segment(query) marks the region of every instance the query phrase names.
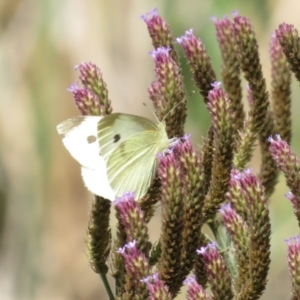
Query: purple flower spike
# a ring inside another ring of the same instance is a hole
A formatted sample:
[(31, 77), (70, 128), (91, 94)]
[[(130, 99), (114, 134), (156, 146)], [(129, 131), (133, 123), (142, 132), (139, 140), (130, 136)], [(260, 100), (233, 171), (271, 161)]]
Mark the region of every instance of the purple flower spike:
[(136, 293), (137, 294), (145, 294), (145, 289), (142, 284), (140, 280), (142, 278), (149, 275), (150, 267), (148, 259), (137, 247), (137, 241), (132, 241), (128, 243), (123, 247), (118, 249), (117, 251), (123, 258), (126, 271), (126, 280), (131, 284), (124, 287), (127, 293), (132, 294)]
[(201, 247), (198, 251), (197, 249), (197, 254), (202, 255), (205, 266), (206, 274), (211, 287), (212, 294), (218, 299), (233, 299), (233, 293), (231, 289), (231, 279), (227, 267), (223, 258), (218, 251), (216, 243), (210, 243), (205, 247)]
[(142, 252), (147, 253), (148, 249), (149, 238), (147, 226), (147, 221), (145, 216), (145, 212), (141, 209), (140, 205), (135, 201), (133, 193), (126, 193), (121, 197), (115, 200), (115, 204), (117, 212), (117, 216), (121, 225), (123, 226), (123, 230), (126, 235), (126, 241), (136, 240), (139, 244), (139, 248)]
[(202, 286), (197, 283), (195, 276), (189, 276), (184, 282), (184, 284), (188, 287), (187, 294), (187, 300), (199, 300), (197, 299), (206, 300), (210, 300), (211, 298), (208, 293)]
[(286, 242), (288, 246), (288, 256), (287, 254), (288, 259), (288, 263), (292, 284), (292, 295), (291, 299), (300, 299), (300, 290), (299, 288), (300, 284), (299, 280), (300, 276), (300, 237), (299, 235), (297, 236), (292, 238), (288, 240), (286, 240)]
[(158, 274), (156, 273), (154, 274), (149, 276), (143, 279), (140, 280), (147, 285), (147, 288), (149, 292), (149, 297), (146, 299), (151, 300), (159, 300), (163, 299), (165, 300), (169, 300), (173, 299), (172, 295), (169, 292), (169, 290), (162, 280), (160, 280)]

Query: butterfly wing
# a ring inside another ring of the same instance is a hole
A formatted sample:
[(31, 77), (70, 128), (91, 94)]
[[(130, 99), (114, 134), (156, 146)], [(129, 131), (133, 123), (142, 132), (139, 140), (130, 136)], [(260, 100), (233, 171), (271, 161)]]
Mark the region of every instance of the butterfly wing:
[(59, 134), (64, 134), (63, 142), (65, 146), (72, 156), (83, 166), (89, 168), (94, 169), (97, 162), (96, 158), (99, 157), (100, 148), (97, 142), (97, 125), (102, 118), (98, 116), (78, 116), (67, 120), (59, 124), (57, 128)]
[(145, 195), (155, 175), (157, 168), (157, 159), (156, 155), (160, 150), (158, 146), (157, 138), (159, 138), (157, 131), (148, 131), (139, 133), (128, 139), (123, 143), (111, 154), (107, 163), (107, 175), (111, 188), (115, 191), (116, 196), (120, 196), (127, 192), (134, 192), (136, 200), (140, 199), (141, 197)]
[(127, 192), (134, 192), (137, 200), (145, 194), (153, 179), (157, 168), (156, 151), (156, 144), (154, 139), (156, 138), (157, 126), (151, 121), (143, 117), (132, 115), (115, 113), (106, 117), (99, 122), (98, 129), (98, 133), (101, 155), (107, 163), (106, 167), (109, 183), (118, 198)]
[(98, 127), (98, 135), (99, 143), (101, 151), (100, 153), (107, 162), (110, 156), (115, 150), (118, 146), (137, 134), (146, 131), (150, 130), (151, 131), (156, 130), (156, 125), (151, 121), (143, 117), (128, 114), (114, 113), (100, 120)]
[(63, 141), (66, 147), (74, 158), (82, 165), (82, 174), (85, 184), (89, 190), (95, 194), (114, 201), (115, 196), (121, 196), (126, 192), (134, 192), (136, 199), (141, 198), (147, 191), (154, 177), (157, 167), (157, 161), (156, 154), (168, 146), (168, 141), (164, 127), (157, 127), (154, 123), (147, 119), (142, 117), (132, 115), (115, 113), (105, 117), (91, 116), (81, 116), (70, 119), (59, 124), (57, 128), (59, 133), (65, 135)]
[(99, 155), (100, 151), (98, 140), (98, 133), (97, 126), (99, 122), (103, 117), (95, 116), (77, 116), (60, 123), (57, 128), (59, 134), (64, 134), (63, 143), (72, 156), (82, 165), (81, 173), (86, 187), (93, 193), (110, 200), (114, 200), (115, 194), (110, 187), (107, 176), (105, 160)]

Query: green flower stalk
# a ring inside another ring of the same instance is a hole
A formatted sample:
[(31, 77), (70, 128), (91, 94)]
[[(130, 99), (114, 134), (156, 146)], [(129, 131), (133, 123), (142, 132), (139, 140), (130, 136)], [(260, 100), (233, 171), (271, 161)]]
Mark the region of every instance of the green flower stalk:
[(288, 265), (290, 273), (290, 275), (292, 283), (292, 296), (290, 299), (296, 300), (300, 298), (300, 237), (296, 235), (296, 237), (286, 240), (286, 242), (288, 246)]
[(189, 136), (185, 136), (182, 142), (179, 142), (174, 146), (173, 151), (178, 162), (178, 166), (181, 172), (181, 183), (184, 196), (183, 219), (182, 246), (183, 246), (180, 260), (182, 263), (182, 280), (188, 275), (194, 265), (196, 254), (196, 250), (200, 243), (200, 234), (203, 221), (201, 216), (204, 203), (205, 194), (203, 185), (204, 175), (200, 154), (193, 149)]
[[(234, 12), (233, 32), (234, 31), (236, 39), (238, 51), (238, 55), (240, 66), (249, 85), (252, 101), (253, 102), (250, 109), (249, 116), (250, 121), (246, 122), (244, 128), (243, 132), (249, 131), (254, 137), (249, 140), (254, 143), (255, 139), (261, 132), (263, 128), (265, 130), (271, 128), (271, 125), (265, 123), (270, 120), (266, 118), (269, 106), (268, 95), (266, 88), (266, 83), (262, 73), (262, 69), (259, 57), (258, 46), (253, 29), (250, 22), (247, 18), (239, 16)], [(262, 159), (264, 163), (268, 163), (268, 157), (264, 157), (265, 151), (262, 152), (263, 157)], [(243, 169), (247, 162), (243, 162), (243, 164), (237, 165), (238, 169)], [(248, 150), (249, 154), (246, 156), (251, 158), (253, 145)], [(264, 142), (264, 138), (259, 139)], [(240, 149), (239, 144), (236, 149)], [(265, 131), (263, 136), (267, 134)], [(273, 134), (269, 131), (269, 135)]]
[(197, 254), (202, 255), (204, 260), (206, 272), (213, 296), (213, 299), (220, 300), (228, 300), (233, 298), (233, 292), (231, 288), (231, 279), (226, 265), (224, 260), (218, 251), (215, 243), (211, 243), (204, 247), (200, 248), (197, 252)]
[[(249, 244), (250, 244), (248, 231), (250, 231), (245, 221), (235, 210), (231, 206), (229, 202), (221, 207), (220, 212), (223, 219), (223, 223), (230, 237), (234, 248), (235, 260), (229, 255), (230, 253), (226, 256), (228, 260), (229, 265), (231, 274), (235, 279), (234, 281), (235, 291), (239, 292), (242, 288), (248, 278), (249, 272)], [(226, 252), (228, 252), (232, 249), (230, 249)]]
[(92, 204), (90, 215), (90, 220), (88, 228), (88, 245), (90, 261), (92, 267), (96, 273), (107, 272), (107, 268), (106, 261), (108, 257), (110, 249), (111, 236), (111, 232), (109, 228), (110, 210), (111, 204), (109, 200), (104, 199), (101, 197), (96, 196)]
[(149, 276), (141, 280), (143, 282), (146, 284), (149, 292), (149, 296), (148, 296), (147, 300), (171, 300), (174, 298), (173, 297), (169, 291), (168, 287), (165, 285), (163, 281), (159, 279), (159, 277), (157, 273), (154, 274)]
[[(182, 47), (189, 64), (191, 72), (193, 76), (194, 81), (200, 92), (206, 104), (208, 103), (208, 95), (209, 91), (213, 88), (212, 83), (216, 81), (216, 76), (211, 63), (211, 60), (201, 40), (197, 38), (194, 34), (192, 28), (191, 30), (186, 31), (184, 35), (176, 40)], [(205, 179), (207, 183), (205, 186), (205, 193), (207, 193), (209, 189), (211, 178), (212, 171), (213, 151), (213, 138), (214, 132), (212, 126), (209, 131), (208, 136), (207, 142), (203, 145), (202, 150), (204, 158), (203, 159), (203, 165), (205, 172)]]
[(221, 88), (219, 83), (213, 83), (213, 89), (209, 92), (208, 97), (209, 101), (207, 105), (212, 118), (212, 125), (214, 133), (214, 139), (213, 144), (214, 150), (213, 154), (212, 175), (210, 186), (210, 189), (206, 198), (203, 210), (204, 220), (206, 221), (212, 218), (225, 200), (225, 195), (228, 189), (233, 156), (233, 134), (234, 130), (232, 122), (231, 104), (225, 92)]
[(291, 74), (288, 62), (285, 56), (282, 48), (276, 35), (272, 34), (270, 45), (271, 71), (272, 85), (271, 96), (274, 119), (275, 125), (275, 129), (276, 133), (280, 135), (283, 140), (284, 140), (290, 145), (292, 132), (291, 115)]
[(190, 276), (184, 281), (184, 285), (185, 285), (188, 287), (186, 300), (187, 299), (188, 300), (212, 300), (212, 299), (208, 293), (202, 286), (197, 283), (195, 276)]
[[(236, 143), (234, 158), (234, 164), (235, 168), (239, 170), (243, 170), (251, 159), (257, 137), (257, 132), (253, 128), (254, 125), (253, 120), (253, 115), (254, 114), (250, 113), (245, 121), (243, 130), (239, 131)], [(253, 101), (252, 92), (247, 84), (247, 98), (250, 108), (250, 112), (253, 105)]]
[(140, 300), (144, 299), (148, 296), (148, 292), (146, 286), (140, 279), (145, 277), (149, 275), (150, 271), (150, 266), (147, 258), (138, 248), (137, 241), (133, 241), (128, 243), (117, 251), (123, 258), (126, 271), (124, 290), (121, 296), (121, 299), (128, 300), (134, 299), (135, 300)]
[[(245, 221), (248, 227), (249, 241), (249, 252), (248, 250), (249, 260), (248, 264), (249, 268), (249, 272), (245, 278), (239, 278), (238, 281), (243, 283), (239, 292), (238, 290), (239, 299), (259, 299), (265, 288), (266, 284), (270, 261), (270, 242), (271, 226), (269, 216), (269, 212), (267, 203), (267, 199), (264, 193), (264, 188), (256, 177), (252, 174), (250, 170), (248, 170), (233, 177), (233, 180), (236, 180), (240, 187), (246, 201), (246, 211), (247, 215)], [(242, 272), (239, 276), (243, 276)]]
[(247, 203), (240, 184), (238, 180), (235, 179), (240, 176), (240, 172), (236, 169), (231, 169), (230, 188), (226, 194), (226, 198), (229, 203), (231, 208), (245, 220), (247, 220)]
[(253, 108), (251, 111), (253, 115), (253, 128), (256, 132), (260, 132), (264, 125), (265, 118), (269, 106), (268, 97), (265, 80), (262, 73), (262, 69), (259, 57), (258, 46), (253, 29), (250, 22), (247, 18), (239, 16), (235, 12), (234, 16), (233, 29), (235, 34), (238, 50), (240, 66), (249, 85), (249, 89), (251, 90), (253, 101)]
[(278, 40), (280, 44), (288, 62), (290, 66), (291, 71), (294, 73), (297, 80), (300, 81), (300, 60), (299, 56), (300, 48), (300, 40), (298, 31), (294, 26), (294, 25), (283, 23), (278, 28), (275, 32)]
[(161, 255), (158, 264), (159, 276), (169, 288), (172, 295), (176, 295), (180, 288), (183, 280), (181, 275), (182, 265), (180, 259), (182, 251), (182, 247), (183, 239), (182, 235), (183, 227), (183, 218), (182, 214), (183, 210), (183, 200), (185, 196), (183, 192), (181, 181), (181, 172), (177, 165), (176, 159), (173, 153), (171, 151), (168, 155), (159, 157), (159, 168), (158, 172), (161, 183), (161, 188), (162, 224), (162, 228), (160, 240), (161, 244)]
[(240, 64), (238, 58), (238, 50), (236, 44), (236, 40), (233, 29), (233, 23), (226, 17), (219, 20), (213, 17), (213, 21), (215, 25), (216, 33), (219, 45), (221, 50), (221, 54), (223, 59), (222, 72), (222, 81), (225, 89), (231, 102), (232, 111), (235, 120), (234, 125), (236, 131), (242, 130), (244, 123), (245, 115), (242, 100), (241, 75), (240, 68)]
[(88, 256), (92, 269), (101, 276), (102, 280), (107, 292), (111, 300), (113, 295), (108, 282), (106, 275), (108, 272), (107, 260), (110, 252), (111, 240), (111, 231), (109, 227), (110, 214), (110, 210), (111, 202), (101, 197), (95, 196), (94, 200), (91, 207), (90, 218), (88, 226), (88, 239), (87, 243), (88, 251)]
[(147, 223), (145, 219), (145, 212), (141, 209), (140, 205), (136, 202), (132, 193), (128, 193), (119, 198), (115, 202), (115, 206), (118, 213), (119, 219), (121, 223), (124, 230), (124, 234), (126, 235), (126, 242), (129, 242), (135, 240), (139, 246), (139, 250), (147, 257), (149, 256), (149, 252), (151, 245), (149, 241), (149, 236), (148, 232)]

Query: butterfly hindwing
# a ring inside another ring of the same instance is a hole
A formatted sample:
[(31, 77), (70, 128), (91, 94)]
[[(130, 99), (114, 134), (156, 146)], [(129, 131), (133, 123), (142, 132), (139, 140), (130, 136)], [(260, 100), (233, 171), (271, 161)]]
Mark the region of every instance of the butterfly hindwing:
[(110, 185), (115, 192), (117, 196), (120, 196), (127, 192), (134, 192), (137, 200), (145, 194), (153, 179), (157, 168), (157, 159), (156, 155), (159, 150), (157, 146), (157, 137), (158, 139), (157, 131), (150, 130), (148, 131), (141, 132), (129, 138), (124, 142), (119, 145), (117, 149), (111, 154), (107, 163), (107, 174)]

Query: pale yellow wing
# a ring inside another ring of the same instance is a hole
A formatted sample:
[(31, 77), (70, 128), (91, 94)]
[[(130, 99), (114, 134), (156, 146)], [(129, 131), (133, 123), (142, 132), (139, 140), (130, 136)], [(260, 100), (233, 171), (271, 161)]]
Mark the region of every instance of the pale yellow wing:
[(100, 147), (100, 153), (107, 162), (112, 153), (120, 144), (139, 133), (150, 130), (151, 131), (157, 130), (156, 124), (149, 120), (143, 117), (128, 114), (114, 113), (101, 119), (98, 124), (98, 139)]
[(157, 168), (157, 153), (162, 150), (158, 148), (159, 142), (158, 140), (161, 136), (158, 130), (152, 130), (141, 132), (127, 139), (116, 148), (110, 156), (107, 163), (107, 173), (110, 186), (115, 191), (117, 198), (128, 192), (134, 192), (136, 201), (145, 195), (155, 175)]

